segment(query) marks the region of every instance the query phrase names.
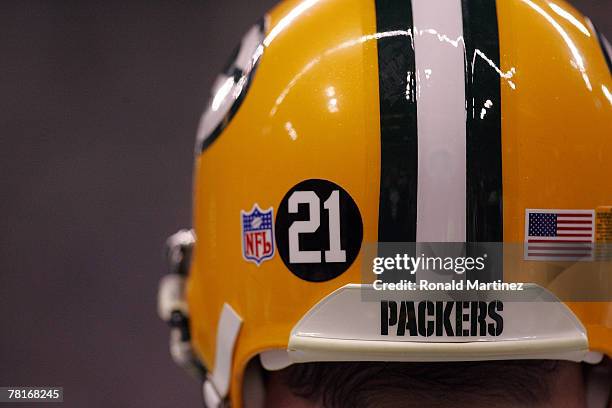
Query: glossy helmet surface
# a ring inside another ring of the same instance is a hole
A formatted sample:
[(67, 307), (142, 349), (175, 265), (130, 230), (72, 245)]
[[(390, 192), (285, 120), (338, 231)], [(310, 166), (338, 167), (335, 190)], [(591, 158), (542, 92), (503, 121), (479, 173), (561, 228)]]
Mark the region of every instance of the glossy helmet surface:
[[(598, 302), (556, 302), (549, 308), (507, 307), (504, 339), (488, 336), (464, 338), (386, 336), (381, 335), (379, 303), (361, 302), (363, 246), (378, 242), (501, 242), (523, 246), (528, 240), (530, 214), (576, 215), (590, 220), (587, 243), (610, 242), (612, 186), (606, 181), (612, 173), (612, 80), (606, 42), (587, 19), (562, 0), (445, 0), (436, 5), (428, 0), (287, 0), (280, 4), (246, 34), (231, 63), (216, 82), (197, 137), (194, 185), (194, 240), (183, 234), (182, 248), (194, 248), (191, 260), (172, 292), (164, 295), (185, 318), (181, 321), (183, 344), (208, 371), (204, 394), (210, 406), (228, 399), (234, 407), (241, 406), (244, 374), (249, 361), (259, 356), (265, 368), (274, 369), (296, 362), (330, 360), (373, 360), (426, 361), (534, 358), (562, 358), (581, 361), (596, 353), (612, 355), (612, 304), (605, 297)], [(558, 297), (589, 280), (584, 268), (594, 262), (539, 262), (526, 255), (517, 261), (504, 260), (504, 275), (545, 287)], [(333, 249), (333, 192), (339, 191), (340, 215), (351, 214), (339, 226), (340, 253), (333, 255), (343, 267), (315, 269)], [(311, 222), (316, 215), (321, 225), (329, 221), (329, 239), (316, 234), (318, 225), (291, 227), (291, 213)], [(609, 264), (600, 262), (597, 285), (610, 293)], [(311, 192), (292, 204), (292, 193)], [(288, 240), (287, 234), (298, 236), (296, 249)]]

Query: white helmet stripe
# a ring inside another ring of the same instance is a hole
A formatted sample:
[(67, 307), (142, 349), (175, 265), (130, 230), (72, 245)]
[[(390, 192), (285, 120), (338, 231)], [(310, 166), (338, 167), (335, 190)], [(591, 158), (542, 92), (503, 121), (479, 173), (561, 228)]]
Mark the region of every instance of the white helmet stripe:
[(415, 50), (417, 97), (418, 161), (417, 205), (417, 230), (416, 238), (418, 242), (466, 242), (466, 126), (464, 49), (461, 0), (412, 0)]

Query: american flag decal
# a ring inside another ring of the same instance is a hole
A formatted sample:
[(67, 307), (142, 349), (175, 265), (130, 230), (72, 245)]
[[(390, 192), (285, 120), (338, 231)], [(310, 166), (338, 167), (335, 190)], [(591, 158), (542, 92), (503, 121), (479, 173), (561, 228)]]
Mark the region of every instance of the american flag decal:
[(547, 261), (588, 261), (593, 259), (594, 235), (594, 210), (565, 210), (527, 209), (525, 217), (525, 251), (524, 256), (526, 260)]

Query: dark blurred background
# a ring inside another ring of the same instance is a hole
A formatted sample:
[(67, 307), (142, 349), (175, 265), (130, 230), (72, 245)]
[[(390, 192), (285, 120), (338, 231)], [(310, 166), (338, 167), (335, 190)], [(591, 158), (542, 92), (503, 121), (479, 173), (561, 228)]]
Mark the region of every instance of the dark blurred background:
[[(166, 272), (162, 248), (166, 236), (190, 224), (191, 174), (195, 131), (213, 80), (244, 32), (276, 1), (268, 0), (96, 2), (74, 1), (13, 1), (0, 3), (0, 353), (0, 385), (53, 385), (65, 387), (65, 407), (198, 407), (201, 399), (199, 386), (171, 362), (167, 348), (168, 330), (156, 317), (156, 291), (159, 278)], [(572, 3), (589, 16), (608, 38), (612, 37), (612, 0), (577, 0)]]

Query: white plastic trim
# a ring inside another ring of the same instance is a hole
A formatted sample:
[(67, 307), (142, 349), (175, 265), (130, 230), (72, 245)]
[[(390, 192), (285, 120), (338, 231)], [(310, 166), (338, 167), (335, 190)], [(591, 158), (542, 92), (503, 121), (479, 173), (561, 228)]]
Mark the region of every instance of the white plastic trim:
[(242, 319), (232, 308), (229, 304), (225, 303), (222, 309), (217, 329), (215, 360), (215, 365), (210, 379), (220, 397), (224, 398), (228, 395), (230, 382), (234, 348), (242, 323)]
[(604, 356), (604, 354), (600, 352), (597, 352), (589, 351), (584, 357), (582, 361), (589, 364), (593, 365), (597, 365), (598, 364), (603, 360)]
[[(380, 336), (380, 304), (378, 300), (428, 300), (428, 293), (382, 292), (376, 291), (369, 285), (349, 284), (335, 291), (312, 308), (293, 329), (289, 341), (289, 357), (292, 363), (318, 361), (452, 361), (518, 359), (557, 359), (575, 361), (583, 361), (587, 355), (588, 349), (586, 330), (567, 306), (557, 300), (547, 291), (535, 285), (526, 285), (525, 299), (532, 299), (535, 295), (539, 301), (526, 301), (516, 300), (505, 302), (504, 311), (505, 318), (503, 335), (496, 337), (455, 337), (443, 336), (422, 337), (398, 336), (390, 331), (388, 336)], [(373, 297), (369, 302), (363, 299), (364, 292)]]
[(369, 341), (349, 339), (342, 340), (326, 338), (304, 337), (292, 337), (289, 346), (291, 359), (295, 363), (318, 361), (385, 361), (428, 362), (464, 361), (510, 360), (521, 359), (552, 359), (559, 360), (582, 361), (585, 351), (583, 342), (576, 338), (572, 338), (553, 340), (534, 340), (454, 343)]
[(222, 399), (219, 395), (210, 381), (206, 380), (203, 384), (202, 390), (203, 394), (204, 404), (206, 408), (218, 408), (222, 406)]
[(259, 355), (261, 364), (266, 370), (271, 371), (275, 371), (283, 369), (291, 365), (292, 363), (287, 350), (279, 349), (273, 349), (264, 351)]

